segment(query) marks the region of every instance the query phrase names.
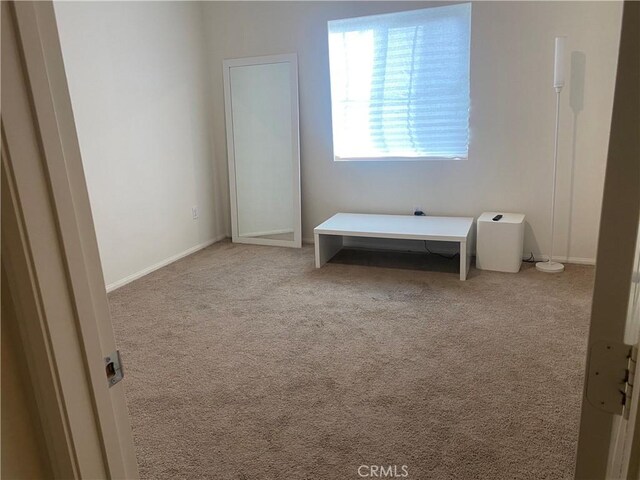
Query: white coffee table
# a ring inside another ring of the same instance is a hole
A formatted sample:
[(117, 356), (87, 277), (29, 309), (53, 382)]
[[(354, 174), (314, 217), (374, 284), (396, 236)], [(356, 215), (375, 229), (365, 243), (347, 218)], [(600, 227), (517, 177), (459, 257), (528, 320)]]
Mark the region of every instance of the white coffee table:
[(343, 236), (358, 237), (457, 242), (460, 246), (460, 280), (466, 280), (470, 265), (474, 217), (453, 217), (367, 214), (338, 213), (321, 224), (314, 229), (315, 245), (315, 258), (316, 268), (320, 268), (336, 254), (343, 247)]

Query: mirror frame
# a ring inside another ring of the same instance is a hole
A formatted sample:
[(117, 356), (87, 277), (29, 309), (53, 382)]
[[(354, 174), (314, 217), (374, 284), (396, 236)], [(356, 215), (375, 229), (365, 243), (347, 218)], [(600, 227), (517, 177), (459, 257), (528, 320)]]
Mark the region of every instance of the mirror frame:
[[(237, 243), (278, 246), (300, 248), (302, 244), (301, 219), (300, 164), (298, 76), (297, 53), (230, 59), (223, 60), (224, 96), (227, 148), (231, 213), (232, 241)], [(253, 237), (238, 236), (238, 219), (234, 139), (233, 130), (233, 115), (231, 107), (231, 96), (230, 69), (234, 67), (274, 64), (275, 63), (290, 63), (291, 101), (292, 157), (294, 163), (292, 180), (293, 184), (294, 236), (293, 240), (281, 240)]]

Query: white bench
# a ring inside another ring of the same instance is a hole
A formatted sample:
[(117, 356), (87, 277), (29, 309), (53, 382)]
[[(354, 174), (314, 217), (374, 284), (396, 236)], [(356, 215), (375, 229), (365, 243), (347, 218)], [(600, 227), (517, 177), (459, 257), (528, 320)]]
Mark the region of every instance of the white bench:
[(315, 258), (316, 268), (320, 268), (332, 258), (343, 247), (343, 236), (358, 237), (456, 242), (460, 244), (460, 280), (466, 280), (470, 265), (471, 257), (471, 245), (474, 219), (470, 217), (451, 217), (396, 215), (382, 215), (338, 213), (318, 226), (314, 229), (315, 245)]

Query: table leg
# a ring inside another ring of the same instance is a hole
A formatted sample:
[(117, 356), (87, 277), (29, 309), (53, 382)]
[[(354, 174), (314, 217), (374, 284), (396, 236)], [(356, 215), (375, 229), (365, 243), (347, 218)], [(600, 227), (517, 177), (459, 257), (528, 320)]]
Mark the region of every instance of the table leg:
[(342, 236), (336, 235), (330, 235), (314, 234), (315, 246), (315, 264), (316, 268), (320, 268), (332, 258), (339, 251), (340, 251), (343, 245), (343, 240)]
[(460, 280), (462, 281), (466, 280), (470, 266), (471, 255), (470, 255), (468, 242), (462, 241), (460, 244)]

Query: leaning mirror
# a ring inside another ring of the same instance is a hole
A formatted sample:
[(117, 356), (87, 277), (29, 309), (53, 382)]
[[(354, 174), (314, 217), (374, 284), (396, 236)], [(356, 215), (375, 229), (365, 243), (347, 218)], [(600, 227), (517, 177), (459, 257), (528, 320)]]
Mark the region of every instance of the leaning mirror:
[(233, 242), (294, 247), (301, 247), (299, 139), (297, 65), (296, 54), (257, 57), (225, 60), (223, 64), (225, 100), (225, 109), (231, 205), (232, 235)]

